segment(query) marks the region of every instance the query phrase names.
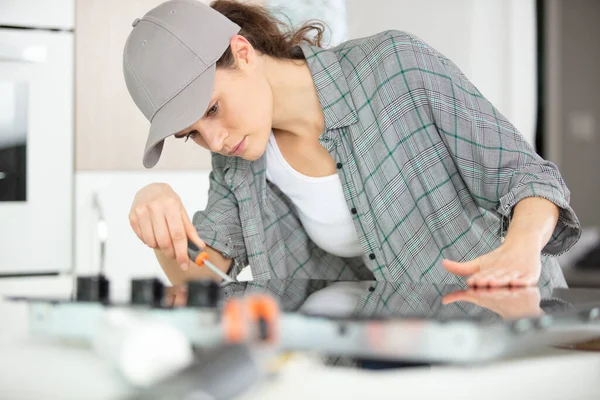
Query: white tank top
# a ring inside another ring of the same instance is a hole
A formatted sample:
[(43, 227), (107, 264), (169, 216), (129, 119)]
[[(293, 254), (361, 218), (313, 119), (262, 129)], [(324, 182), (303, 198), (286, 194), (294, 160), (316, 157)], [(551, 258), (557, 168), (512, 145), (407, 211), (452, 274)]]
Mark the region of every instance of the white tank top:
[(344, 198), (341, 181), (338, 174), (322, 177), (310, 177), (302, 174), (295, 169), (285, 160), (272, 133), (266, 150), (267, 178), (289, 197), (298, 210), (301, 222), (308, 235), (314, 243), (327, 252), (342, 257), (355, 257), (362, 254), (362, 249), (351, 216)]

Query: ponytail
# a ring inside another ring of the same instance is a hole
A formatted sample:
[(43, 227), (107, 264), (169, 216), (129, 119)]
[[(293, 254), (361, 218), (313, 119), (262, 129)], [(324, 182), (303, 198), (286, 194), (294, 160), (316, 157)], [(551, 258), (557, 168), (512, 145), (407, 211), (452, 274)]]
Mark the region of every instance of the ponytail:
[[(265, 55), (280, 59), (303, 59), (304, 55), (298, 46), (302, 41), (314, 46), (321, 47), (325, 28), (323, 23), (319, 21), (308, 22), (295, 31), (291, 30), (286, 24), (276, 18), (263, 6), (243, 3), (233, 0), (216, 0), (210, 6), (241, 27), (241, 31), (237, 34), (245, 37), (254, 49)], [(231, 67), (234, 63), (234, 58), (229, 47), (217, 62), (217, 67)], [(309, 34), (314, 31), (314, 38)]]

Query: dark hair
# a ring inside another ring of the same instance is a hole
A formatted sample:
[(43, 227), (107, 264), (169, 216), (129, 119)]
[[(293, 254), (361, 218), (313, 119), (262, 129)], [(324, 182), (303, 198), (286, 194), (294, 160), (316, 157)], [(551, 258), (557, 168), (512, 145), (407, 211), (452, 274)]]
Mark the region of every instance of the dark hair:
[[(241, 27), (239, 35), (244, 36), (255, 49), (265, 55), (280, 59), (304, 59), (303, 53), (298, 45), (304, 41), (311, 45), (321, 47), (325, 25), (320, 21), (310, 20), (296, 30), (292, 30), (289, 26), (273, 16), (265, 7), (259, 5), (243, 3), (233, 0), (215, 0), (210, 6)], [(217, 67), (233, 67), (234, 60), (231, 50), (229, 47), (217, 62)], [(313, 38), (308, 34), (312, 31), (317, 32)]]

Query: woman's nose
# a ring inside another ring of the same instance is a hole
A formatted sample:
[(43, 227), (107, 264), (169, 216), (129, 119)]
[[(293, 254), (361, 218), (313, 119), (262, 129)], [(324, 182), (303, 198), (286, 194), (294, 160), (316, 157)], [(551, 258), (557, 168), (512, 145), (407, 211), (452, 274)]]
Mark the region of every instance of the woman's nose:
[(206, 139), (208, 144), (211, 151), (215, 152), (219, 152), (223, 149), (225, 136), (224, 132), (221, 130), (216, 130), (218, 131), (211, 132), (207, 134), (207, 138)]

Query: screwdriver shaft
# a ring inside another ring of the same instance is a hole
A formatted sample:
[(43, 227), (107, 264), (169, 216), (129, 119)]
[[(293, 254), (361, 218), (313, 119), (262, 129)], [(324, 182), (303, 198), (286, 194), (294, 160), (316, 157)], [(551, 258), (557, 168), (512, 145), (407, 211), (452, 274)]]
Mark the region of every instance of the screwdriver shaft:
[(204, 260), (203, 263), (210, 269), (215, 273), (221, 277), (226, 283), (235, 282), (228, 275), (223, 272), (208, 260)]

